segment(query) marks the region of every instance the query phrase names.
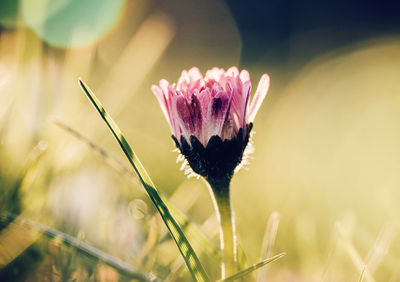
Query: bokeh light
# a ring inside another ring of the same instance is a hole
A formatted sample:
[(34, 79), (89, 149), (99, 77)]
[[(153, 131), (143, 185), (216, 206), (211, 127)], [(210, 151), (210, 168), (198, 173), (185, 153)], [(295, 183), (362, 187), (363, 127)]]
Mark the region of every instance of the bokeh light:
[(125, 0), (108, 1), (106, 0), (86, 0), (82, 1), (76, 0), (61, 0), (53, 1), (41, 0), (35, 1), (23, 0), (21, 3), (21, 15), (26, 24), (39, 36), (48, 44), (59, 47), (77, 47), (91, 44), (101, 39), (117, 22), (121, 15), (124, 6)]

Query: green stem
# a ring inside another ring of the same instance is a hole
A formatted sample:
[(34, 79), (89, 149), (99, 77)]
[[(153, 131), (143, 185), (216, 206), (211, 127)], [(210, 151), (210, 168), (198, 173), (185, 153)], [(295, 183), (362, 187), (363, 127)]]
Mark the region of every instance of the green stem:
[(223, 258), (221, 268), (221, 279), (231, 276), (237, 272), (237, 246), (234, 217), (231, 207), (230, 194), (230, 178), (219, 181), (211, 181), (207, 179), (209, 185), (210, 193), (213, 199), (214, 206), (220, 226), (220, 242)]

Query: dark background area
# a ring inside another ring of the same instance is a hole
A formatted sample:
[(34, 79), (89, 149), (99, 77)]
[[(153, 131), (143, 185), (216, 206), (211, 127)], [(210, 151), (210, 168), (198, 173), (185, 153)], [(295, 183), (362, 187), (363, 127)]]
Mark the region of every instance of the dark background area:
[[(304, 63), (313, 57), (354, 42), (370, 38), (379, 35), (389, 35), (400, 31), (400, 6), (399, 1), (387, 1), (359, 0), (345, 1), (341, 0), (333, 1), (283, 1), (279, 0), (265, 1), (251, 0), (247, 1), (235, 0), (227, 0), (225, 4), (229, 6), (240, 32), (242, 39), (242, 51), (241, 60), (242, 64), (281, 64), (286, 57), (287, 62)], [(297, 54), (303, 54), (299, 58)]]

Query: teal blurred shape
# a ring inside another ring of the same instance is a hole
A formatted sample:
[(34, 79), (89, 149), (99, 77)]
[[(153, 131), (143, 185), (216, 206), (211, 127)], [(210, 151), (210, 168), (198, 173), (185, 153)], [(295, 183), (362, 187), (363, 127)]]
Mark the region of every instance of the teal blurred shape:
[(80, 47), (92, 44), (96, 42), (100, 39), (115, 25), (119, 18), (124, 7), (125, 0), (28, 0), (21, 0), (21, 14), (24, 21), (34, 32), (50, 45), (58, 47)]
[(18, 8), (20, 1), (18, 0), (1, 0), (0, 3), (0, 25), (1, 27), (10, 28), (15, 28), (17, 25), (19, 21), (18, 20)]

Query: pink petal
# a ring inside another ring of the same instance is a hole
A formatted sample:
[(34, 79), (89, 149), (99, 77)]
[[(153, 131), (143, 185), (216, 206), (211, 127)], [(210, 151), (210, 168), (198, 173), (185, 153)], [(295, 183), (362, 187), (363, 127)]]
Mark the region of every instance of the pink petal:
[(202, 124), (203, 122), (201, 104), (199, 100), (195, 94), (191, 95), (191, 99), (189, 107), (192, 121), (193, 122), (194, 130), (193, 135), (195, 135), (200, 141), (202, 138)]
[(188, 71), (184, 70), (182, 73), (177, 85), (177, 90), (187, 90), (185, 89), (193, 90), (197, 88), (198, 89), (204, 85), (204, 80), (202, 75), (200, 71), (197, 67), (193, 67)]
[(192, 80), (196, 80), (203, 79), (203, 76), (199, 69), (196, 67), (192, 67), (188, 72), (188, 73)]
[(167, 121), (168, 120), (169, 121), (172, 133), (177, 137), (179, 137), (180, 130), (176, 120), (176, 116), (172, 111), (172, 101), (171, 103), (172, 98), (176, 96), (175, 90), (174, 89), (174, 85), (171, 86), (169, 82), (167, 80), (163, 79), (160, 82), (160, 86), (163, 92), (165, 104), (166, 104), (166, 111), (168, 115)]
[(244, 83), (248, 81), (250, 81), (250, 76), (248, 71), (246, 70), (242, 70), (240, 74), (240, 78), (243, 84)]
[(163, 79), (161, 80), (160, 81), (160, 86), (163, 91), (166, 94), (164, 95), (168, 95), (170, 91), (171, 86), (169, 82), (167, 80)]
[(228, 91), (230, 91), (232, 99), (230, 107), (230, 117), (234, 131), (237, 133), (242, 126), (243, 126), (242, 123), (244, 111), (243, 105), (244, 105), (242, 93), (242, 89), (239, 90), (239, 89), (235, 87), (235, 82), (232, 77), (228, 77), (227, 87)]
[(206, 140), (208, 141), (211, 136), (218, 135), (220, 136), (225, 122), (227, 118), (227, 113), (229, 108), (229, 104), (230, 98), (225, 92), (219, 92), (211, 101), (209, 104), (207, 116), (207, 125)]
[(210, 88), (211, 97), (215, 97), (222, 94), (219, 93), (224, 93), (224, 89), (222, 88), (220, 84), (216, 83), (214, 84), (213, 85), (211, 89)]
[(194, 128), (189, 108), (185, 99), (181, 94), (179, 94), (174, 97), (173, 104), (174, 114), (178, 122), (179, 126), (182, 131), (183, 136), (185, 137), (188, 142), (191, 135), (193, 135)]
[[(211, 95), (210, 90), (206, 88), (207, 89), (202, 90), (198, 96), (199, 101), (201, 105), (201, 107), (202, 113), (206, 114), (208, 110), (208, 106), (211, 100)], [(204, 120), (206, 120), (205, 117)]]
[(176, 109), (174, 112), (174, 108), (173, 106), (175, 102), (176, 104), (176, 100), (178, 96), (176, 93), (172, 93), (172, 94), (167, 101), (167, 104), (169, 111), (170, 122), (171, 130), (175, 137), (179, 138), (182, 133), (182, 131), (179, 126), (178, 119), (177, 121)]
[(157, 86), (153, 85), (151, 89), (154, 94), (158, 100), (162, 110), (168, 122), (170, 123), (169, 114), (166, 98), (161, 88)]
[(212, 80), (219, 81), (221, 77), (225, 72), (224, 69), (215, 67), (206, 72), (205, 80)]
[(253, 122), (255, 118), (256, 114), (262, 103), (267, 94), (270, 84), (270, 80), (268, 75), (264, 74), (261, 78), (257, 88), (257, 90), (253, 98), (249, 109), (249, 113), (248, 122)]
[(224, 77), (220, 79), (219, 83), (223, 86), (225, 87), (226, 91), (228, 91), (228, 83), (230, 83), (232, 87), (239, 96), (241, 96), (242, 92), (241, 90), (242, 86), (242, 82), (239, 76), (239, 72), (237, 68), (236, 67), (232, 67), (226, 72)]
[(235, 66), (233, 66), (229, 68), (226, 73), (230, 76), (239, 76), (239, 71), (237, 67)]
[(244, 128), (246, 124), (247, 110), (249, 100), (251, 89), (251, 84), (250, 80), (249, 80), (245, 82), (242, 87), (242, 107), (241, 128)]

